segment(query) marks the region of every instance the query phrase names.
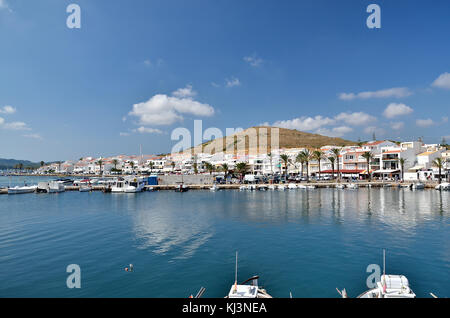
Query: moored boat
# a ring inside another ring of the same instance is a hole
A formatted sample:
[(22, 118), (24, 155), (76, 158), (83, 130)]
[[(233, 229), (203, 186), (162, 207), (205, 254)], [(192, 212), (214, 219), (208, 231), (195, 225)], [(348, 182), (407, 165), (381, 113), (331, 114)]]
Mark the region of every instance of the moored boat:
[(437, 190), (450, 190), (450, 183), (442, 183), (438, 185), (434, 188)]
[(8, 189), (8, 194), (21, 194), (32, 193), (36, 191), (37, 187), (38, 186), (21, 186), (23, 187), (15, 186), (17, 187), (9, 188)]

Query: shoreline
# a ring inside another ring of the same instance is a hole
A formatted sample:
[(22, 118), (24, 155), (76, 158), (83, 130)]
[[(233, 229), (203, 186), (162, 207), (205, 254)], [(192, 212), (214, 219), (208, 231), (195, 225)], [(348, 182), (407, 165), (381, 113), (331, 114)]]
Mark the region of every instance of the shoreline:
[[(360, 182), (310, 182), (294, 183), (300, 185), (314, 186), (316, 189), (331, 188), (336, 188), (336, 186), (341, 184), (345, 185), (352, 184), (357, 184), (361, 188), (402, 188), (402, 186), (414, 184), (414, 182), (406, 182), (402, 183), (398, 182), (367, 182), (364, 181)], [(175, 191), (180, 185), (178, 184), (174, 184), (170, 185), (146, 185), (144, 191)], [(215, 184), (184, 184), (185, 188), (192, 190), (209, 190)], [(241, 186), (250, 184), (216, 184), (217, 190), (238, 190)], [(425, 183), (425, 189), (435, 189), (438, 183), (436, 182)], [(103, 185), (92, 185), (92, 191), (103, 191), (106, 187)], [(79, 191), (80, 186), (75, 186), (65, 186), (65, 191)], [(273, 184), (255, 184), (258, 191), (261, 188), (266, 188)], [(0, 188), (0, 194), (8, 194), (8, 188)], [(288, 183), (282, 185), (288, 185)], [(290, 189), (286, 189), (287, 192)]]

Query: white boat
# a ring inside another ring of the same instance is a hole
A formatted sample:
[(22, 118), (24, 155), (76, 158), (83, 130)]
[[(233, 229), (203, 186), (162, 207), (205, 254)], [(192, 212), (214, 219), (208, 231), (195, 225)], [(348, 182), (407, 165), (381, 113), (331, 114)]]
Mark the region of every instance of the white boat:
[(39, 182), (37, 188), (37, 192), (40, 193), (57, 193), (64, 192), (65, 190), (65, 188), (64, 183), (56, 180), (57, 181), (43, 182)]
[(292, 183), (288, 184), (288, 189), (290, 190), (297, 189), (298, 188), (296, 184)]
[(38, 186), (21, 186), (23, 187), (15, 186), (17, 187), (9, 188), (8, 189), (8, 194), (19, 194), (32, 193), (36, 191), (37, 187)]
[(243, 191), (247, 190), (247, 186), (243, 185), (242, 184), (239, 188), (240, 191)]
[(92, 191), (92, 187), (88, 185), (82, 185), (81, 187), (80, 185), (79, 192), (88, 192)]
[(316, 189), (316, 187), (312, 185), (310, 185), (306, 187), (308, 188), (306, 189)]
[(215, 184), (210, 188), (211, 189), (209, 190), (214, 192), (219, 190), (220, 188)]
[(339, 184), (335, 186), (337, 187), (335, 188), (340, 189), (345, 189), (345, 185), (343, 184)]
[(347, 188), (350, 189), (358, 189), (359, 186), (358, 185), (354, 183), (351, 183), (347, 185)]
[(248, 298), (273, 298), (267, 292), (266, 290), (258, 286), (258, 282), (259, 276), (254, 276), (248, 279), (241, 284), (237, 284), (237, 252), (236, 254), (235, 277), (235, 282), (231, 288), (228, 294), (225, 298), (243, 299)]
[(261, 185), (263, 186), (259, 186), (257, 189), (260, 191), (267, 191), (267, 186)]
[(286, 186), (282, 184), (278, 185), (277, 189), (280, 191), (284, 191), (286, 188)]
[(442, 183), (438, 185), (434, 188), (437, 190), (450, 190), (450, 183)]
[(415, 183), (412, 185), (412, 189), (424, 189), (425, 187), (426, 186), (422, 183)]
[[(416, 296), (409, 286), (409, 281), (405, 276), (401, 275), (385, 275), (385, 250), (383, 250), (383, 274), (380, 281), (376, 283), (376, 287), (365, 292), (358, 296), (357, 298), (416, 298)], [(341, 291), (337, 290), (343, 298), (347, 298), (347, 293), (345, 289)]]
[(304, 185), (300, 184), (297, 186), (299, 189), (307, 189), (308, 187)]
[(141, 192), (143, 191), (145, 187), (145, 183), (144, 178), (140, 177), (133, 177), (131, 178), (119, 179), (114, 182), (111, 188), (111, 192), (116, 193), (134, 193)]
[(401, 275), (381, 275), (381, 282), (377, 282), (377, 287), (373, 289), (367, 291), (357, 297), (358, 298), (416, 298), (416, 296), (409, 286), (408, 280), (405, 276)]
[(268, 190), (276, 190), (276, 186), (274, 185), (269, 185), (268, 188)]

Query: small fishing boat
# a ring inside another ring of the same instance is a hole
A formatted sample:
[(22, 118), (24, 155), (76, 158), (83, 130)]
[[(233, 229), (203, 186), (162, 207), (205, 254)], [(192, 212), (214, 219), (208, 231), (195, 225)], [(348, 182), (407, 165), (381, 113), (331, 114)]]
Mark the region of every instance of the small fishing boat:
[(347, 185), (347, 188), (350, 189), (358, 189), (359, 186), (358, 185), (354, 183), (351, 183)]
[(258, 282), (259, 276), (254, 276), (246, 280), (242, 284), (237, 284), (237, 266), (238, 255), (236, 251), (235, 279), (235, 282), (231, 288), (228, 294), (225, 298), (243, 299), (244, 298), (273, 298), (267, 292), (266, 290), (258, 286)]
[(343, 184), (339, 184), (335, 186), (337, 187), (335, 188), (340, 189), (345, 189), (345, 185)]
[[(409, 281), (405, 276), (401, 275), (386, 275), (385, 270), (385, 250), (383, 250), (383, 274), (380, 281), (376, 283), (376, 287), (365, 292), (358, 296), (357, 298), (416, 298), (416, 296), (409, 286)], [(338, 293), (344, 298), (349, 298), (346, 291), (344, 288), (341, 292), (337, 289)]]
[(183, 184), (179, 184), (175, 189), (175, 192), (186, 192), (190, 189), (187, 186)]
[(141, 192), (143, 191), (145, 187), (145, 183), (144, 178), (138, 177), (140, 178), (134, 178), (130, 180), (126, 180), (128, 181), (125, 186), (124, 188), (124, 192), (127, 193), (136, 193)]
[(280, 191), (284, 191), (286, 188), (286, 186), (282, 184), (278, 185), (277, 189)]
[(92, 191), (92, 187), (88, 185), (82, 185), (84, 186), (80, 186), (79, 191), (80, 192), (88, 192)]
[(416, 190), (419, 189), (424, 189), (425, 187), (426, 186), (422, 183), (419, 182), (417, 183), (412, 184), (412, 189)]
[(298, 188), (296, 184), (292, 183), (288, 184), (288, 189), (290, 190), (297, 189)]
[(220, 190), (220, 189), (215, 183), (210, 189), (210, 191), (214, 192)]
[(23, 187), (15, 186), (17, 187), (9, 188), (8, 189), (8, 194), (21, 194), (32, 193), (36, 191), (37, 187), (38, 186), (21, 186)]

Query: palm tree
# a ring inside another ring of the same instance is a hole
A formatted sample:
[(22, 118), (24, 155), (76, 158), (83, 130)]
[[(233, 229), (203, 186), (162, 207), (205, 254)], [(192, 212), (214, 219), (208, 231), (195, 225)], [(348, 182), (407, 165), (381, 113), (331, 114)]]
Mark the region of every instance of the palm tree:
[(133, 174), (134, 172), (134, 168), (135, 164), (134, 161), (132, 161), (128, 164), (130, 164), (132, 171)]
[(227, 177), (229, 172), (229, 168), (228, 164), (224, 163), (221, 167), (225, 174), (224, 176), (225, 180), (225, 182), (227, 181)]
[(301, 166), (301, 174), (303, 177), (303, 166), (305, 162), (305, 159), (302, 153), (300, 153), (302, 152), (298, 153), (295, 159), (295, 162), (299, 162)]
[(403, 159), (405, 158), (401, 158), (398, 160), (401, 167), (401, 178), (403, 182), (404, 180), (404, 166), (407, 160)]
[(333, 147), (332, 152), (336, 160), (337, 172), (337, 176), (339, 182), (340, 180), (340, 171), (339, 164), (340, 158), (339, 160), (340, 153), (340, 149), (338, 148), (334, 148)]
[(318, 162), (319, 172), (319, 178), (320, 180), (321, 172), (321, 168), (320, 163), (321, 165), (321, 160), (324, 159), (324, 154), (323, 152), (319, 150), (315, 150), (312, 154), (312, 158)]
[(45, 162), (44, 161), (40, 161), (40, 165), (42, 168), (45, 164)]
[(149, 162), (150, 173), (152, 173), (154, 166), (154, 162), (152, 161)]
[(438, 178), (439, 182), (440, 185), (441, 183), (441, 171), (443, 167), (443, 161), (441, 157), (436, 158), (433, 162), (433, 166), (437, 167), (439, 170), (438, 169), (439, 174)]
[(112, 162), (114, 165), (114, 170), (118, 170), (117, 169), (118, 160), (117, 159), (113, 159)]
[(300, 156), (303, 158), (304, 162), (306, 165), (306, 174), (307, 182), (309, 182), (309, 161), (310, 161), (312, 157), (311, 152), (307, 149), (306, 149), (301, 152), (300, 151)]
[(285, 181), (287, 180), (287, 176), (288, 166), (289, 158), (286, 154), (282, 154), (281, 156), (280, 154), (280, 157), (282, 160), (284, 164), (285, 170)]
[(332, 169), (332, 178), (334, 178), (334, 173), (335, 161), (335, 157), (333, 156), (329, 156), (331, 157), (328, 157), (329, 162), (330, 161)]
[(240, 174), (241, 180), (241, 182), (243, 177), (249, 169), (248, 164), (245, 162), (240, 162), (236, 164), (236, 169), (239, 174)]
[(102, 171), (103, 161), (104, 160), (100, 159), (96, 162), (97, 166), (98, 164), (100, 169), (99, 174), (102, 175)]
[(211, 173), (214, 172), (215, 168), (214, 165), (209, 162), (205, 162), (205, 166), (206, 170), (211, 174), (209, 175), (213, 174)]
[(273, 156), (271, 152), (269, 154), (268, 152), (268, 156), (270, 161), (271, 172), (273, 176), (273, 172), (272, 159)]
[(176, 165), (174, 161), (172, 161), (171, 164), (172, 169), (172, 173), (173, 173)]
[(367, 172), (369, 176), (369, 183), (371, 180), (370, 163), (373, 159), (373, 154), (369, 151), (367, 151), (362, 154), (362, 157), (366, 159), (367, 165)]

